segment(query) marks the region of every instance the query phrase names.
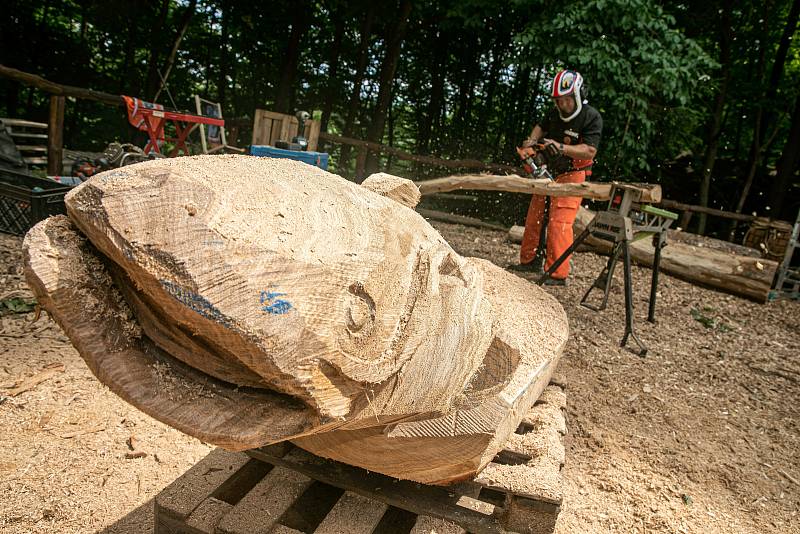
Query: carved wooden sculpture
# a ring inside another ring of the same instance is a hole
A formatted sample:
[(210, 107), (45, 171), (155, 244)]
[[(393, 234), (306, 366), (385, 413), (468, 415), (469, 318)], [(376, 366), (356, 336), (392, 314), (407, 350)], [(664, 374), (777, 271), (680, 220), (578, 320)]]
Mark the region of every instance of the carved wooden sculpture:
[[(546, 384), (566, 343), (567, 323), (562, 307), (540, 289), (484, 261), (460, 257), (423, 218), (409, 208), (419, 197), (409, 182), (386, 175), (375, 176), (362, 187), (300, 162), (241, 156), (203, 156), (149, 162), (99, 174), (67, 195), (68, 216), (86, 240), (64, 218), (47, 220), (30, 231), (25, 243), (27, 278), (43, 305), (57, 319), (100, 380), (141, 410), (187, 433), (230, 449), (244, 449), (288, 439), (311, 452), (398, 477), (429, 483), (445, 483), (473, 476), (495, 455)], [(79, 296), (91, 295), (89, 307)]]

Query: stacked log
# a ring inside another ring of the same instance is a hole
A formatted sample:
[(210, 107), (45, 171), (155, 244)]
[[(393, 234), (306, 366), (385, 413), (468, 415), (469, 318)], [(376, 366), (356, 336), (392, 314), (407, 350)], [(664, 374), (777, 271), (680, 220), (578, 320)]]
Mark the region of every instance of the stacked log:
[[(660, 266), (661, 271), (694, 284), (718, 290), (762, 303), (767, 300), (778, 263), (772, 260), (730, 251), (731, 247), (720, 242), (716, 247), (713, 242), (705, 245), (684, 242), (679, 233), (670, 232), (672, 239), (668, 237), (668, 244), (662, 251)], [(631, 255), (633, 262), (652, 268), (654, 254), (653, 240), (645, 239), (631, 242)], [(611, 253), (612, 243), (590, 236), (584, 243), (583, 249), (605, 254)], [(574, 235), (579, 235), (594, 216), (594, 212), (581, 207), (573, 227)], [(514, 226), (509, 231), (509, 241), (521, 243), (524, 226)]]

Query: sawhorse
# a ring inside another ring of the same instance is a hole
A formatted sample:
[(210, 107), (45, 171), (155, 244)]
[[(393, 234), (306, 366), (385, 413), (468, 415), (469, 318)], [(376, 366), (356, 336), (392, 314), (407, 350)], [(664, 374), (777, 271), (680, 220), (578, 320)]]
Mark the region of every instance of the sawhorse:
[[(537, 282), (541, 286), (570, 256), (590, 235), (613, 243), (611, 254), (606, 266), (581, 300), (580, 305), (598, 312), (606, 308), (613, 275), (620, 255), (623, 259), (626, 315), (625, 330), (620, 346), (625, 346), (631, 337), (638, 346), (640, 356), (646, 356), (647, 348), (638, 338), (633, 327), (633, 311), (630, 242), (652, 236), (654, 249), (648, 316), (648, 322), (655, 323), (655, 310), (661, 249), (666, 245), (666, 231), (673, 221), (677, 219), (677, 214), (641, 202), (641, 190), (636, 187), (614, 182), (611, 192), (611, 198), (605, 211), (598, 212), (572, 244), (550, 267)], [(595, 306), (586, 301), (594, 289), (603, 289), (603, 297), (600, 305)]]

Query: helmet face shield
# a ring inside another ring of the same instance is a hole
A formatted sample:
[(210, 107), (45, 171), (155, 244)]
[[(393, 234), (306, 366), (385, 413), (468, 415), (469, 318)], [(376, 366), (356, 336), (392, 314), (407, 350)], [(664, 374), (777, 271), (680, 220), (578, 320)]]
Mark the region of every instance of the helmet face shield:
[(571, 114), (565, 116), (560, 107), (557, 106), (560, 116), (563, 121), (568, 121), (573, 119), (580, 113), (582, 106), (581, 88), (583, 84), (583, 78), (578, 72), (569, 70), (561, 70), (555, 77), (552, 84), (551, 96), (555, 99), (560, 97), (569, 96), (573, 96), (575, 101), (575, 108)]

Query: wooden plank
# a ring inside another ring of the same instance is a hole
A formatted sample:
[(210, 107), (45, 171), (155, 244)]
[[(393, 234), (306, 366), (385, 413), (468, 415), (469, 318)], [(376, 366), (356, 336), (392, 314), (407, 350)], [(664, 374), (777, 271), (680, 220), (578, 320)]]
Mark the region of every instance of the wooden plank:
[(229, 503), (210, 497), (202, 502), (189, 516), (186, 520), (187, 526), (205, 534), (215, 534), (215, 528), (221, 520), (233, 507)]
[(48, 163), (48, 159), (45, 157), (23, 157), (23, 159), (26, 163), (34, 165), (44, 165)]
[(275, 467), (249, 492), (230, 511), (222, 520), (217, 527), (217, 531), (221, 534), (265, 534), (269, 533), (281, 517), (291, 506), (294, 502), (312, 483), (311, 479), (298, 472), (280, 467)]
[(35, 122), (21, 119), (5, 118), (0, 118), (0, 122), (1, 121), (7, 126), (16, 126), (21, 127), (32, 128), (47, 129), (47, 123)]
[(337, 534), (345, 532), (352, 534), (370, 534), (380, 521), (388, 506), (384, 503), (376, 502), (369, 498), (350, 492), (346, 491), (317, 528), (314, 534)]
[(325, 460), (300, 449), (296, 448), (282, 458), (263, 453), (263, 449), (254, 449), (246, 452), (250, 455), (263, 461), (298, 471), (314, 479), (417, 514), (439, 517), (462, 524), (469, 531), (477, 534), (486, 533), (500, 533), (504, 531), (497, 518), (487, 516), (476, 511), (467, 509), (457, 504), (459, 496), (453, 493), (447, 488), (423, 485), (408, 481), (400, 480), (336, 462)]
[(47, 147), (39, 145), (17, 145), (17, 149), (21, 152), (26, 152), (24, 151), (33, 152), (40, 152), (44, 153), (47, 152)]
[(22, 132), (11, 132), (10, 135), (15, 138), (36, 139), (48, 139), (48, 134), (41, 134)]
[(50, 109), (48, 130), (47, 169), (49, 175), (56, 176), (63, 174), (63, 130), (64, 120), (65, 96), (52, 95), (50, 98)]
[(162, 513), (174, 519), (184, 520), (187, 516), (208, 498), (224, 481), (230, 477), (248, 462), (248, 458), (244, 455), (230, 452), (220, 449), (216, 449), (195, 465), (164, 490), (156, 497), (155, 502), (157, 513)]
[(409, 534), (466, 534), (466, 531), (458, 525), (452, 522), (439, 518), (424, 515), (420, 515)]

